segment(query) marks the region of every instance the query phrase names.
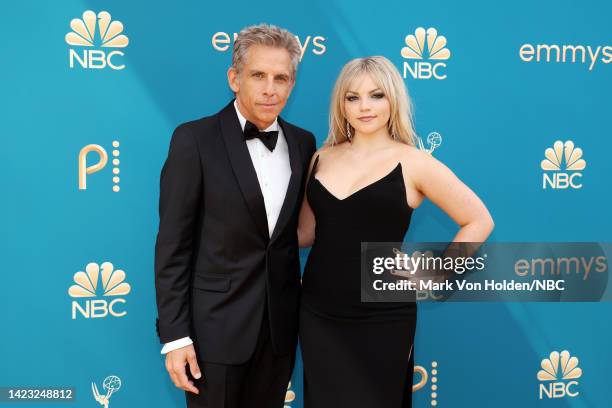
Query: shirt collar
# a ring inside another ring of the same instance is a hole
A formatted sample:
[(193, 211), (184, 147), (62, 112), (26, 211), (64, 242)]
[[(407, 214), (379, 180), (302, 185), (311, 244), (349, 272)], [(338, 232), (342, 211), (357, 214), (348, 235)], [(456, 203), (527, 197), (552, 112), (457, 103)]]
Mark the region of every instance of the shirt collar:
[[(241, 113), (238, 108), (236, 99), (235, 101), (234, 99), (234, 105), (241, 127), (243, 131), (247, 120)], [(274, 122), (267, 128), (263, 131), (274, 131), (279, 130), (278, 122), (278, 118), (276, 118)]]

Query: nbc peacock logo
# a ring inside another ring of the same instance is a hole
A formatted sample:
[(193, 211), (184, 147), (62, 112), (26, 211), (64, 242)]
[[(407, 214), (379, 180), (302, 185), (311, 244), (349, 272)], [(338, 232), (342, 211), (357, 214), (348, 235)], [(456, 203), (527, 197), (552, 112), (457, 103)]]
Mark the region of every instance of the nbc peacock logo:
[(449, 60), (451, 53), (447, 46), (447, 40), (445, 36), (439, 35), (437, 30), (432, 27), (427, 29), (420, 27), (416, 29), (414, 34), (410, 34), (405, 37), (405, 45), (401, 50), (401, 56), (410, 61), (404, 61), (403, 66), (403, 77), (406, 79), (409, 73), (414, 79), (427, 79), (434, 78), (439, 80), (443, 80), (447, 78), (445, 71), (447, 66), (444, 61)]
[[(123, 296), (130, 294), (131, 286), (125, 280), (127, 275), (123, 270), (115, 269), (113, 264), (109, 262), (105, 262), (100, 265), (96, 263), (90, 263), (86, 265), (85, 272), (79, 271), (74, 274), (73, 279), (75, 283), (69, 288), (68, 293), (71, 297), (80, 300), (73, 300), (72, 305), (72, 319), (74, 320), (79, 316), (86, 319), (93, 318), (103, 318), (109, 315), (116, 317), (123, 317), (128, 313), (124, 310), (119, 310), (127, 304)], [(105, 298), (113, 298), (109, 301)]]
[(582, 176), (581, 170), (586, 169), (586, 162), (583, 158), (583, 149), (575, 147), (574, 142), (570, 140), (563, 142), (558, 140), (554, 142), (553, 147), (545, 149), (545, 159), (541, 161), (540, 168), (544, 170), (542, 186), (544, 190), (548, 187), (555, 189), (566, 189), (568, 188), (579, 189), (583, 187), (579, 180)]
[(96, 14), (94, 11), (88, 10), (83, 13), (82, 18), (74, 18), (70, 23), (71, 31), (64, 36), (66, 43), (77, 48), (69, 48), (69, 68), (75, 68), (76, 63), (85, 69), (103, 69), (108, 67), (114, 70), (123, 70), (126, 66), (118, 62), (117, 58), (123, 57), (124, 53), (118, 50), (106, 51), (110, 49), (127, 47), (129, 43), (128, 37), (122, 33), (124, 28), (123, 23), (117, 20), (113, 21), (109, 12), (103, 11)]
[(569, 351), (565, 350), (560, 353), (556, 351), (551, 352), (549, 357), (541, 360), (541, 370), (538, 371), (537, 378), (540, 382), (539, 393), (539, 398), (562, 398), (566, 396), (571, 397), (576, 397), (580, 393), (575, 389), (578, 385), (578, 380), (582, 375), (582, 369), (578, 367), (579, 361), (577, 357), (570, 355)]

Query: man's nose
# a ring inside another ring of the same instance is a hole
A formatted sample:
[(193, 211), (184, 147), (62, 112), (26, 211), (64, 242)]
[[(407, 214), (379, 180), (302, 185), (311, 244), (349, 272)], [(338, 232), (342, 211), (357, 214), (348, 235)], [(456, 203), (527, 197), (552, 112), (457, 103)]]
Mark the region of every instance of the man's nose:
[(264, 89), (264, 94), (268, 96), (273, 96), (276, 92), (276, 84), (275, 86), (274, 78), (268, 78), (265, 84)]

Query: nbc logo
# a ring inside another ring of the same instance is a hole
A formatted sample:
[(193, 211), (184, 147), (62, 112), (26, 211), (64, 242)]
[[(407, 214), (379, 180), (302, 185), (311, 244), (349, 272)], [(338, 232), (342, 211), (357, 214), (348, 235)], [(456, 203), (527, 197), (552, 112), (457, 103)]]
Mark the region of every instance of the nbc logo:
[[(131, 286), (125, 282), (126, 275), (123, 270), (114, 270), (113, 264), (109, 262), (105, 262), (100, 265), (96, 263), (90, 263), (86, 265), (85, 272), (80, 271), (76, 273), (73, 278), (75, 283), (68, 290), (69, 295), (73, 298), (91, 298), (100, 296), (107, 297), (115, 297), (110, 302), (105, 299), (87, 299), (83, 301), (72, 300), (72, 319), (77, 319), (77, 313), (86, 318), (101, 318), (105, 317), (109, 314), (115, 317), (124, 317), (127, 313), (125, 310), (119, 311), (118, 304), (126, 304), (126, 299), (117, 296), (123, 296), (129, 294), (131, 290)], [(99, 289), (99, 280), (101, 280), (101, 288)]]
[(580, 170), (584, 170), (586, 166), (586, 161), (582, 159), (583, 153), (582, 148), (575, 148), (573, 141), (569, 140), (565, 142), (557, 141), (554, 143), (552, 148), (545, 149), (545, 158), (541, 163), (541, 169), (545, 171), (543, 175), (543, 189), (549, 187), (555, 189), (566, 189), (570, 187), (574, 189), (580, 189), (582, 186), (577, 179), (583, 178)]
[[(78, 156), (78, 186), (79, 190), (87, 190), (87, 175), (98, 172), (104, 168), (108, 161), (108, 155), (106, 151), (102, 146), (95, 144), (89, 144), (81, 149)], [(116, 140), (112, 142), (113, 149), (112, 153), (113, 157), (112, 163), (114, 167), (112, 168), (113, 178), (112, 176), (113, 185), (112, 190), (119, 193), (120, 189), (119, 183), (120, 179), (119, 175), (120, 171), (119, 165), (120, 163), (119, 157), (120, 153), (119, 149), (120, 143)], [(95, 163), (88, 166), (87, 156), (91, 152), (97, 153), (98, 157), (98, 161)]]
[[(410, 34), (405, 37), (405, 45), (401, 50), (401, 57), (412, 61), (404, 61), (403, 68), (403, 77), (406, 78), (409, 73), (414, 79), (429, 79), (432, 77), (439, 80), (446, 79), (446, 74), (442, 71), (446, 69), (446, 63), (442, 62), (449, 59), (451, 55), (450, 51), (446, 46), (447, 42), (446, 37), (439, 35), (435, 28), (424, 29), (420, 27), (416, 29), (414, 34)], [(424, 61), (426, 59), (434, 62)]]
[(578, 366), (579, 360), (575, 356), (570, 357), (570, 353), (566, 350), (561, 352), (553, 351), (548, 358), (543, 359), (541, 363), (541, 369), (537, 374), (537, 379), (541, 381), (539, 389), (539, 397), (541, 400), (545, 396), (548, 398), (576, 397), (580, 393), (573, 388), (579, 385), (576, 380), (582, 376), (582, 370)]
[[(124, 25), (119, 21), (112, 21), (111, 16), (108, 12), (102, 11), (97, 14), (91, 10), (87, 10), (82, 14), (82, 19), (78, 18), (73, 19), (70, 23), (72, 31), (66, 34), (65, 39), (66, 43), (72, 46), (82, 47), (79, 52), (72, 48), (69, 49), (69, 56), (70, 68), (75, 68), (75, 60), (82, 68), (89, 69), (102, 69), (107, 66), (114, 70), (122, 70), (126, 66), (122, 64), (117, 65), (114, 61), (115, 58), (124, 56), (124, 53), (118, 50), (114, 50), (107, 53), (103, 50), (97, 49), (90, 49), (87, 47), (93, 47), (97, 44), (102, 48), (126, 48), (129, 42), (127, 35), (122, 34)], [(98, 29), (99, 40), (96, 40), (96, 26)]]
[(103, 389), (106, 390), (106, 394), (100, 394), (100, 393), (95, 382), (92, 382), (92, 392), (95, 399), (98, 403), (106, 408), (108, 408), (110, 401), (110, 397), (121, 388), (122, 383), (120, 377), (112, 375), (105, 378), (103, 382)]

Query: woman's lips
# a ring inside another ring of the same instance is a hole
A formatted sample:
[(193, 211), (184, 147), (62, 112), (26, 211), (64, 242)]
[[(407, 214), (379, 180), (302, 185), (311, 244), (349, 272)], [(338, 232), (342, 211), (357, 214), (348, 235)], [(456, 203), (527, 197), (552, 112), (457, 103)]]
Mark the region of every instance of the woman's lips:
[(363, 122), (368, 122), (376, 118), (376, 116), (361, 116), (363, 117), (358, 117), (358, 121), (359, 120)]

